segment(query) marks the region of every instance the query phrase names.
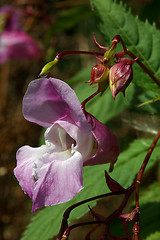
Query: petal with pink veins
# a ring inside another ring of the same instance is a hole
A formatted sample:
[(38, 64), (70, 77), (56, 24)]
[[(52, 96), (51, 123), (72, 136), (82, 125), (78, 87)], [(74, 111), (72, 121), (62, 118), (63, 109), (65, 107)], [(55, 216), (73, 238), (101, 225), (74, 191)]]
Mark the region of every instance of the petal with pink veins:
[(45, 144), (38, 148), (32, 148), (28, 146), (25, 146), (19, 149), (17, 153), (17, 166), (14, 171), (15, 175), (16, 176), (23, 191), (29, 195), (33, 202), (33, 211), (40, 207), (53, 205), (62, 203), (68, 201), (74, 197), (83, 187), (82, 182), (82, 175), (83, 161), (91, 157), (93, 154), (92, 149), (93, 151), (94, 138), (92, 133), (86, 133), (73, 123), (64, 121), (58, 121), (46, 130), (45, 135)]
[(34, 188), (34, 183), (35, 183), (33, 174), (33, 170), (35, 163), (36, 159), (40, 157), (45, 151), (46, 153), (46, 148), (43, 144), (43, 146), (36, 148), (32, 148), (29, 146), (24, 146), (19, 149), (16, 154), (17, 163), (17, 167), (14, 169), (14, 173), (21, 187), (25, 194), (28, 194), (31, 199), (32, 199)]
[(67, 120), (72, 119), (75, 123), (78, 126), (86, 132), (91, 132), (91, 125), (87, 121), (85, 116), (82, 110), (81, 105), (73, 89), (69, 85), (62, 81), (58, 79), (52, 78), (41, 78), (36, 80), (35, 80), (30, 83), (26, 93), (23, 100), (23, 114), (26, 119), (32, 122), (34, 122), (44, 127), (48, 127), (58, 120), (63, 119)]

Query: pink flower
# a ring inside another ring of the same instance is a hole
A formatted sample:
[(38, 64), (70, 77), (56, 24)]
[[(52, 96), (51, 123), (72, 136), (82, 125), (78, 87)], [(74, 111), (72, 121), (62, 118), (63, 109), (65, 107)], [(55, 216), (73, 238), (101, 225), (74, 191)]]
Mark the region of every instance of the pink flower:
[(21, 10), (10, 5), (6, 5), (1, 8), (0, 9), (0, 16), (2, 23), (2, 28), (3, 26), (6, 31), (15, 31), (24, 29), (22, 27), (21, 21), (22, 17), (22, 12), (20, 11)]
[(34, 39), (31, 38), (28, 34), (23, 31), (23, 28), (21, 22), (22, 18), (22, 14), (19, 9), (15, 8), (11, 6), (5, 6), (0, 9), (0, 18), (2, 18), (2, 32), (0, 36), (0, 64), (8, 60), (9, 59), (14, 59), (35, 58), (39, 58), (42, 54), (42, 52), (40, 48)]
[(40, 207), (53, 205), (62, 203), (70, 200), (83, 188), (82, 177), (82, 172), (83, 166), (110, 163), (114, 163), (117, 159), (119, 152), (119, 147), (116, 137), (108, 130), (106, 126), (101, 123), (91, 115), (81, 109), (81, 105), (74, 91), (64, 82), (60, 80), (52, 78), (41, 78), (31, 82), (25, 95), (23, 101), (23, 114), (26, 119), (47, 128), (45, 135), (45, 145), (35, 148), (28, 146), (21, 147), (17, 152), (17, 166), (13, 172), (18, 180), (20, 185), (25, 193), (29, 195), (33, 202), (33, 211)]
[(27, 34), (25, 32), (19, 31), (4, 31), (0, 36), (0, 63), (2, 63), (9, 59), (20, 59), (29, 58), (40, 57), (42, 53), (36, 42)]

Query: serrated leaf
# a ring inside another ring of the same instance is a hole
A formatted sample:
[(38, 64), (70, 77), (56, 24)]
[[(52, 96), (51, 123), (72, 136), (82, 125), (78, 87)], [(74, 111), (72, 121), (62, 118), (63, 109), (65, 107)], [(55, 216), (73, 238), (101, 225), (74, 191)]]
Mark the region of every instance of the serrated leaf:
[[(29, 240), (27, 239), (36, 240), (46, 240), (52, 237), (58, 233), (61, 223), (63, 214), (67, 207), (79, 201), (101, 194), (105, 193), (109, 191), (105, 183), (104, 169), (108, 170), (109, 166), (107, 165), (100, 165), (96, 166), (90, 167), (85, 167), (83, 171), (84, 189), (74, 198), (70, 201), (66, 203), (59, 205), (45, 208), (38, 213), (32, 220), (24, 234), (21, 240)], [(148, 139), (142, 139), (140, 140), (136, 140), (130, 144), (129, 148), (120, 155), (114, 170), (110, 176), (117, 181), (126, 189), (132, 182), (135, 176), (138, 171), (152, 140)], [(79, 218), (85, 214), (88, 210), (87, 203), (73, 210), (70, 216), (69, 221)], [(156, 161), (160, 156), (160, 143), (154, 150), (148, 165), (147, 168), (150, 168)], [(92, 208), (96, 203), (96, 201), (88, 203)]]
[[(137, 57), (140, 53), (140, 58), (147, 68), (152, 71), (155, 76), (160, 76), (160, 56), (159, 52), (160, 40), (160, 32), (156, 29), (155, 25), (151, 25), (148, 21), (144, 22), (140, 21), (138, 17), (134, 17), (131, 12), (126, 9), (122, 4), (123, 3), (118, 4), (114, 1), (110, 0), (92, 0), (95, 7), (99, 14), (101, 21), (101, 29), (104, 34), (107, 41), (107, 44), (111, 44), (112, 38), (116, 35), (120, 35), (124, 41), (128, 49), (134, 53)], [(159, 88), (147, 74), (135, 63), (133, 67), (134, 69), (133, 82), (139, 86), (143, 88), (148, 89), (154, 91), (159, 91)]]

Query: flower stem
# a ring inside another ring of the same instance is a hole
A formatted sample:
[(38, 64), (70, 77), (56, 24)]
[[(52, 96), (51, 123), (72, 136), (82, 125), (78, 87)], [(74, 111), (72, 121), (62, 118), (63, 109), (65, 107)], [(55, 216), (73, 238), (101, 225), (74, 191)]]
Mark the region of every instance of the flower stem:
[(89, 202), (95, 200), (106, 197), (114, 195), (120, 195), (125, 193), (123, 191), (123, 193), (120, 191), (116, 191), (118, 192), (112, 192), (104, 194), (99, 195), (91, 198), (86, 199), (75, 204), (74, 204), (68, 208), (66, 210), (63, 215), (63, 218), (60, 230), (58, 236), (57, 240), (61, 239), (62, 235), (64, 232), (68, 227), (67, 219), (68, 219), (70, 214), (72, 210), (81, 205)]
[(89, 240), (90, 239), (90, 235), (96, 230), (98, 230), (96, 229), (100, 227), (100, 224), (98, 224), (92, 228), (87, 234), (85, 237), (85, 240)]
[[(64, 235), (67, 237), (68, 237), (72, 229), (73, 230), (75, 228), (82, 226), (95, 224), (106, 224), (106, 222), (104, 221), (98, 220), (93, 221), (85, 222), (74, 224), (70, 226), (64, 231)], [(96, 226), (97, 229), (97, 225)]]
[(99, 55), (97, 56), (102, 56), (105, 54), (97, 52), (92, 51), (94, 52), (86, 51), (74, 51), (67, 50), (63, 51), (56, 56), (56, 57), (59, 61), (63, 56), (67, 55), (78, 54), (95, 55), (93, 56)]
[(85, 108), (86, 103), (94, 97), (99, 93), (99, 90), (97, 90), (97, 91), (87, 98), (81, 103), (82, 110), (86, 109)]
[[(136, 61), (139, 66), (151, 77), (156, 84), (160, 87), (160, 81), (158, 80), (157, 79), (145, 65), (138, 59)], [(123, 51), (122, 51), (124, 55), (128, 55), (129, 56), (133, 59), (137, 58), (136, 57), (133, 53), (128, 50), (125, 45), (123, 40), (119, 35), (119, 39), (122, 45), (123, 49)]]
[(140, 183), (142, 178), (142, 176), (146, 167), (147, 164), (154, 149), (160, 137), (160, 128), (152, 143), (148, 151), (144, 160), (138, 173), (136, 178), (136, 182)]
[[(160, 87), (160, 81), (157, 80), (157, 79), (150, 71), (138, 58), (136, 61), (139, 66), (151, 77), (156, 84)], [(133, 59), (137, 58), (136, 57), (133, 53), (127, 50), (126, 54), (132, 58)]]
[[(153, 151), (160, 137), (160, 130), (159, 130), (152, 143), (147, 153), (145, 158), (137, 175), (135, 182), (135, 186), (136, 202), (136, 208), (139, 208), (139, 185), (140, 185), (143, 174), (148, 162)], [(135, 217), (135, 222), (133, 228), (133, 236), (132, 240), (140, 240), (140, 235), (139, 233), (140, 229), (139, 214), (138, 211)]]

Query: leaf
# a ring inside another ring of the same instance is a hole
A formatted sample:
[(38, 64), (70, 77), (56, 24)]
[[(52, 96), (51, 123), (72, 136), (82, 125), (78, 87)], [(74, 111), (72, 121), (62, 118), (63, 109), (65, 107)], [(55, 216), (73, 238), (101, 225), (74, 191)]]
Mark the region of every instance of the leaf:
[[(127, 8), (122, 5), (122, 1), (119, 5), (115, 1), (109, 0), (92, 0), (93, 4), (98, 12), (101, 21), (100, 25), (101, 29), (104, 34), (108, 44), (112, 44), (111, 43), (112, 38), (116, 35), (120, 35), (124, 41), (128, 49), (134, 53), (137, 57), (140, 53), (140, 59), (149, 70), (156, 76), (160, 76), (160, 56), (159, 52), (160, 40), (160, 32), (156, 28), (154, 24), (152, 26), (147, 20), (144, 24), (138, 17), (134, 17), (131, 12), (126, 9)], [(135, 63), (133, 66), (134, 71), (133, 76), (133, 82), (140, 87), (154, 91), (159, 91), (159, 88), (147, 74)]]
[(143, 194), (140, 198), (140, 209), (141, 215), (140, 213), (141, 229), (141, 233), (142, 239), (150, 240), (155, 239), (159, 240), (158, 235), (160, 236), (159, 225), (160, 227), (160, 215), (159, 217), (160, 209), (160, 182), (156, 182), (149, 186), (150, 187), (141, 194)]
[[(160, 106), (159, 102), (155, 102), (151, 104), (144, 105), (138, 109), (146, 111), (153, 115), (153, 114), (155, 115), (159, 115), (160, 111)], [(155, 99), (158, 98), (156, 99), (160, 98), (159, 96), (151, 91), (147, 91), (143, 93), (138, 95), (137, 97), (138, 99), (139, 104), (141, 101), (141, 103), (149, 101), (151, 101), (151, 99)]]
[(157, 232), (153, 233), (146, 238), (146, 240), (159, 240), (160, 238), (160, 231), (155, 231)]
[[(21, 240), (29, 240), (27, 239), (36, 240), (46, 240), (52, 237), (58, 233), (61, 223), (63, 214), (67, 207), (79, 201), (101, 194), (108, 192), (109, 190), (106, 185), (104, 171), (110, 167), (107, 165), (97, 165), (99, 166), (86, 167), (83, 169), (84, 189), (78, 194), (70, 201), (66, 203), (55, 206), (47, 207), (41, 210), (32, 220), (24, 234)], [(135, 176), (138, 171), (152, 140), (148, 139), (142, 139), (140, 140), (136, 140), (130, 144), (129, 148), (120, 155), (118, 160), (113, 171), (110, 176), (121, 184), (126, 189), (132, 182)], [(74, 210), (71, 214), (69, 220), (71, 221), (75, 219), (79, 218), (85, 214), (88, 210), (87, 204), (84, 204)], [(158, 158), (159, 160), (160, 153), (159, 149), (160, 147), (160, 143), (154, 150), (148, 165), (147, 168), (151, 168)], [(96, 203), (96, 201), (92, 202), (89, 202), (90, 207), (93, 207)]]

